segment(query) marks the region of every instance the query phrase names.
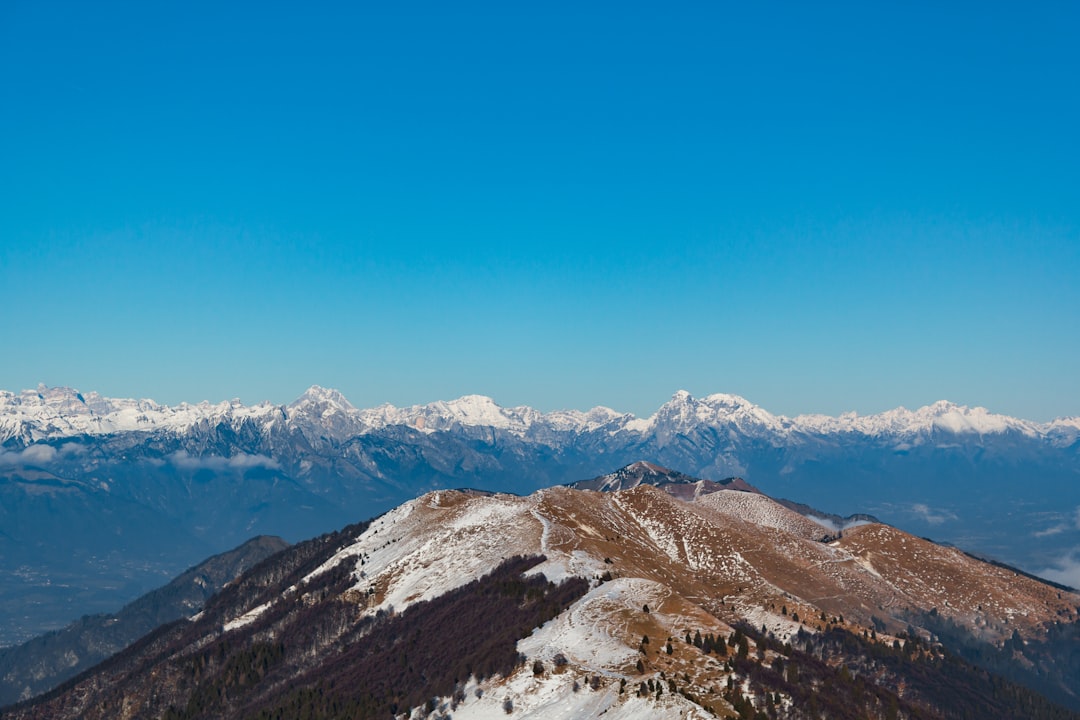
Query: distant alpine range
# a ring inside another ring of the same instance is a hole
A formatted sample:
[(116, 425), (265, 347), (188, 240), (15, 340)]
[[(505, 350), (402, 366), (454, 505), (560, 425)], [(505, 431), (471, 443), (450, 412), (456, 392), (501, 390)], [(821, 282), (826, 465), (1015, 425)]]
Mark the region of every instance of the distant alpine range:
[(526, 407), (502, 408), (488, 397), (474, 396), (409, 407), (355, 408), (337, 391), (314, 386), (289, 405), (225, 403), (161, 405), (151, 400), (112, 399), (67, 388), (0, 392), (0, 569), (10, 581), (0, 588), (0, 646), (15, 643), (89, 612), (111, 611), (196, 562), (257, 535), (279, 535), (293, 542), (366, 519), (434, 489), (465, 488), (527, 494), (544, 487), (581, 482), (642, 459), (691, 476), (719, 482), (738, 476), (770, 496), (846, 514), (866, 513), (905, 530), (1063, 582), (1069, 582), (1070, 555), (1080, 542), (1080, 416), (1039, 423), (945, 402), (866, 415), (778, 417), (737, 395), (717, 394), (698, 399), (681, 390), (647, 419), (605, 408), (544, 412)]

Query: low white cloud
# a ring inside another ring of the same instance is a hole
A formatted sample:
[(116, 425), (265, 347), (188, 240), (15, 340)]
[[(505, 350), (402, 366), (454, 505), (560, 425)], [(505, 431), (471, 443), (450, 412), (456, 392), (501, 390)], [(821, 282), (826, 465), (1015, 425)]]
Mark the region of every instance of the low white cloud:
[(51, 463), (58, 454), (57, 449), (53, 446), (41, 444), (35, 444), (27, 447), (20, 451), (0, 451), (0, 467), (9, 467), (23, 465), (37, 465)]
[[(1072, 516), (1068, 516), (1056, 524), (1049, 527), (1043, 530), (1032, 533), (1033, 537), (1039, 538), (1061, 534), (1067, 531), (1080, 530), (1080, 506), (1078, 506)], [(1057, 515), (1058, 519), (1062, 516)]]
[(921, 503), (916, 503), (911, 506), (911, 512), (920, 519), (932, 525), (939, 525), (947, 521), (959, 519), (957, 515), (948, 510), (932, 508), (925, 504)]
[(203, 456), (191, 455), (186, 451), (180, 450), (168, 456), (170, 462), (178, 469), (195, 471), (205, 469), (220, 472), (229, 470), (241, 472), (248, 469), (260, 467), (271, 469), (277, 469), (281, 465), (275, 460), (265, 455), (240, 453), (230, 457), (216, 456)]
[(86, 448), (77, 442), (69, 442), (56, 447), (46, 444), (32, 444), (19, 451), (8, 451), (0, 450), (0, 467), (9, 467), (29, 465), (42, 465), (51, 463), (56, 460), (85, 454)]
[(845, 530), (863, 525), (870, 524), (870, 521), (864, 520), (846, 520), (842, 523), (838, 523), (832, 519), (810, 514), (805, 516), (833, 532)]
[(244, 454), (243, 453), (229, 457), (229, 467), (233, 469), (245, 469), (253, 467), (262, 467), (272, 469), (280, 468), (280, 464), (272, 458), (261, 454)]
[(23, 461), (29, 463), (49, 463), (57, 456), (58, 452), (53, 446), (47, 445), (31, 445), (24, 449), (20, 454)]
[(836, 532), (840, 530), (839, 525), (831, 519), (817, 516), (809, 513), (806, 517), (833, 532)]
[(1080, 548), (1075, 548), (1055, 562), (1052, 566), (1036, 573), (1043, 578), (1075, 588), (1080, 588), (1080, 552)]
[(80, 456), (85, 455), (87, 451), (86, 447), (76, 442), (69, 442), (59, 446), (59, 454), (63, 457)]

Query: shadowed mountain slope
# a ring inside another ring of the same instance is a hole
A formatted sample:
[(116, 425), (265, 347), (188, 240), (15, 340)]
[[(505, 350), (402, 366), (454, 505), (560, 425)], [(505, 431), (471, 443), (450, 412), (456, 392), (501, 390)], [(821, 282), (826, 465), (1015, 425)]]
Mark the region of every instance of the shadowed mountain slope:
[(114, 614), (86, 616), (65, 628), (34, 639), (15, 647), (0, 649), (0, 706), (27, 699), (46, 691), (109, 657), (160, 626), (192, 615), (201, 609), (206, 600), (232, 580), (261, 561), (289, 546), (279, 538), (262, 536), (252, 539), (234, 550), (214, 556), (191, 568), (164, 586), (139, 598)]

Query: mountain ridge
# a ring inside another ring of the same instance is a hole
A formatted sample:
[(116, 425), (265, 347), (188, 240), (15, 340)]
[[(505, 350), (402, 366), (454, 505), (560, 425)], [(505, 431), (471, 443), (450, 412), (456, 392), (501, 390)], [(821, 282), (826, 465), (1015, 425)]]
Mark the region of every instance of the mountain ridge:
[(754, 487), (741, 478), (736, 477), (726, 478), (718, 482), (694, 477), (644, 460), (638, 460), (614, 471), (597, 477), (568, 484), (573, 489), (591, 490), (607, 492), (629, 489), (642, 484), (649, 484), (659, 487), (672, 494), (685, 499), (688, 493), (694, 497), (723, 489), (728, 489), (760, 494), (760, 490)]
[(164, 405), (150, 399), (111, 398), (66, 387), (45, 387), (20, 392), (0, 391), (0, 446), (15, 438), (25, 443), (83, 435), (184, 429), (200, 423), (225, 419), (262, 421), (266, 423), (313, 415), (328, 421), (336, 418), (341, 430), (357, 435), (399, 424), (430, 432), (454, 426), (494, 427), (526, 436), (534, 426), (545, 426), (553, 431), (578, 433), (605, 428), (612, 433), (623, 431), (643, 433), (662, 427), (676, 430), (703, 424), (727, 422), (746, 430), (795, 436), (805, 432), (915, 435), (935, 430), (980, 434), (1019, 432), (1029, 436), (1074, 441), (1080, 436), (1080, 416), (1059, 417), (1045, 423), (994, 413), (980, 406), (970, 407), (942, 399), (912, 411), (904, 407), (866, 415), (850, 412), (835, 416), (812, 413), (793, 416), (775, 415), (736, 394), (714, 393), (698, 399), (682, 389), (646, 419), (601, 406), (585, 410), (559, 410), (543, 412), (527, 406), (502, 407), (486, 395), (466, 395), (456, 399), (402, 407), (385, 404), (373, 408), (357, 409), (339, 391), (314, 385), (292, 402), (282, 405), (264, 402), (246, 406), (238, 400)]
[[(166, 626), (110, 661), (32, 703), (4, 709), (10, 718), (106, 718), (120, 715), (176, 718), (387, 717), (484, 719), (508, 715), (640, 718), (766, 717), (799, 720), (810, 717), (1075, 718), (1077, 714), (1046, 700), (1080, 710), (1073, 639), (1080, 624), (1080, 598), (881, 524), (863, 525), (827, 542), (804, 534), (804, 518), (757, 494), (723, 489), (686, 502), (647, 483), (606, 494), (555, 486), (526, 496), (446, 490), (427, 493), (365, 523), (296, 545), (233, 582), (190, 621)], [(955, 655), (965, 641), (1013, 680), (990, 676)], [(748, 498), (770, 510), (746, 518), (740, 503)], [(544, 607), (544, 614), (507, 622), (517, 609)], [(490, 662), (496, 634), (501, 635), (498, 663)], [(1044, 698), (1020, 688), (1015, 682), (1037, 685)], [(951, 645), (934, 639), (939, 630)]]

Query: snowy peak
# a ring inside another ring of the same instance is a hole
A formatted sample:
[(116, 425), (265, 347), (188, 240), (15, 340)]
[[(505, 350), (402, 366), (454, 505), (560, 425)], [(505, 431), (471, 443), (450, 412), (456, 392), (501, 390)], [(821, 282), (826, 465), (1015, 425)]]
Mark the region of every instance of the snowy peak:
[(669, 469), (648, 461), (640, 460), (623, 467), (612, 473), (604, 475), (588, 480), (578, 482), (571, 485), (574, 489), (593, 490), (608, 492), (629, 489), (645, 484), (658, 486), (667, 483), (675, 483), (692, 484), (699, 481), (697, 479), (676, 471)]
[(108, 413), (118, 401), (112, 401), (102, 398), (95, 393), (90, 393), (86, 396), (73, 388), (63, 387), (49, 387), (40, 383), (37, 388), (24, 390), (17, 395), (9, 392), (0, 393), (0, 407), (9, 406), (16, 406), (29, 416), (72, 415), (88, 415)]
[(783, 431), (783, 422), (760, 407), (737, 395), (727, 394), (713, 394), (698, 400), (685, 390), (680, 390), (647, 421), (650, 429), (664, 437), (685, 433), (695, 428), (704, 426), (728, 428), (732, 427), (741, 431), (758, 434), (771, 432), (776, 433)]
[(1036, 432), (1033, 424), (1006, 416), (992, 413), (983, 407), (971, 408), (946, 401), (938, 401), (932, 405), (916, 411), (916, 416), (930, 424), (933, 428), (956, 433), (975, 433), (980, 434), (1003, 433), (1013, 429), (1030, 434)]
[(95, 392), (83, 393), (71, 388), (61, 387), (49, 388), (41, 384), (36, 390), (23, 390), (20, 394), (0, 391), (0, 443), (15, 438), (26, 444), (42, 441), (82, 435), (107, 435), (129, 432), (151, 432), (156, 431), (185, 432), (200, 425), (241, 422), (245, 419), (261, 419), (272, 412), (274, 406), (264, 403), (245, 407), (238, 399), (213, 404), (204, 401), (195, 405), (184, 403), (174, 406), (165, 406), (148, 399), (106, 398)]
[(895, 437), (897, 442), (916, 442), (937, 432), (974, 436), (1014, 433), (1068, 447), (1080, 438), (1080, 418), (1064, 418), (1042, 424), (993, 413), (982, 407), (968, 407), (943, 400), (913, 411), (902, 407), (873, 415), (844, 414), (836, 417), (822, 415), (776, 416), (738, 395), (717, 393), (699, 399), (682, 389), (648, 418), (642, 419), (604, 407), (543, 412), (527, 406), (504, 407), (484, 395), (466, 395), (456, 399), (400, 408), (387, 404), (372, 409), (357, 409), (337, 390), (314, 385), (288, 406), (277, 407), (268, 403), (246, 406), (237, 401), (166, 406), (147, 399), (115, 399), (64, 387), (41, 387), (16, 393), (0, 390), (0, 443), (16, 437), (23, 444), (80, 435), (98, 435), (134, 431), (163, 431), (181, 433), (193, 427), (256, 420), (265, 432), (285, 414), (290, 427), (299, 428), (308, 438), (331, 437), (341, 440), (393, 426), (405, 426), (427, 433), (443, 431), (473, 433), (477, 430), (496, 430), (524, 439), (550, 444), (564, 442), (582, 434), (597, 433), (603, 438), (620, 435), (650, 439), (663, 446), (701, 429), (712, 429), (724, 435), (752, 438), (777, 446), (811, 436), (861, 436), (867, 438)]
[(361, 423), (369, 431), (396, 425), (411, 427), (424, 432), (451, 431), (457, 429), (480, 428), (494, 428), (522, 438), (536, 434), (544, 436), (554, 433), (582, 433), (613, 425), (617, 428), (635, 419), (632, 415), (619, 413), (606, 407), (597, 407), (585, 412), (574, 410), (561, 410), (543, 413), (527, 406), (503, 407), (486, 395), (466, 395), (457, 399), (401, 408), (386, 404), (370, 410), (360, 411)]
[(423, 427), (434, 430), (448, 429), (456, 425), (472, 427), (488, 427), (501, 429), (522, 431), (526, 429), (541, 416), (539, 412), (527, 407), (505, 408), (498, 405), (492, 398), (481, 395), (466, 395), (455, 400), (436, 402), (419, 408), (415, 415), (416, 419), (422, 419)]
[(673, 471), (663, 467), (647, 461), (638, 461), (625, 466), (622, 470), (639, 474), (660, 475), (670, 475)]
[(1054, 423), (1041, 424), (991, 412), (983, 407), (970, 407), (943, 400), (913, 411), (903, 407), (872, 415), (860, 416), (853, 412), (834, 417), (819, 415), (803, 415), (792, 419), (792, 425), (804, 432), (817, 433), (856, 433), (868, 436), (896, 435), (905, 438), (941, 431), (956, 434), (972, 434), (981, 435), (1017, 432), (1029, 437), (1044, 436), (1055, 427)]
[(353, 412), (357, 409), (337, 390), (324, 388), (318, 385), (313, 385), (288, 407), (294, 409), (313, 407), (321, 407), (333, 408), (339, 411)]
[(314, 385), (285, 409), (288, 426), (297, 429), (309, 438), (329, 437), (339, 441), (360, 434), (364, 428), (359, 418), (360, 413), (339, 391)]
[(527, 407), (503, 408), (490, 397), (479, 395), (466, 395), (451, 401), (437, 401), (432, 403), (401, 408), (386, 404), (373, 409), (360, 411), (359, 415), (362, 425), (369, 431), (396, 425), (412, 427), (425, 433), (464, 427), (490, 427), (522, 433), (543, 416), (539, 412)]

